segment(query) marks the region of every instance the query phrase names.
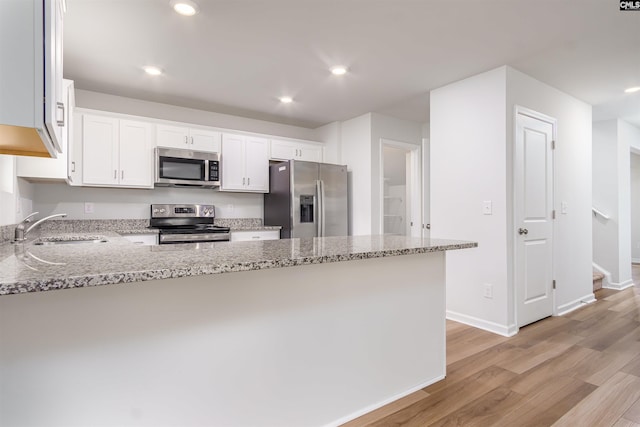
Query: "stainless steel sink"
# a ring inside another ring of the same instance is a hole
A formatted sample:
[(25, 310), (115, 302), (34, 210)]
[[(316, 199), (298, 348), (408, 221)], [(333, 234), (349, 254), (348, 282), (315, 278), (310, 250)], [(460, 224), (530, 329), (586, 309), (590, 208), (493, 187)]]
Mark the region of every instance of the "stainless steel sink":
[(34, 242), (34, 245), (63, 245), (76, 244), (99, 243), (104, 243), (108, 241), (105, 239), (89, 239), (85, 240), (66, 240), (44, 241), (40, 241)]

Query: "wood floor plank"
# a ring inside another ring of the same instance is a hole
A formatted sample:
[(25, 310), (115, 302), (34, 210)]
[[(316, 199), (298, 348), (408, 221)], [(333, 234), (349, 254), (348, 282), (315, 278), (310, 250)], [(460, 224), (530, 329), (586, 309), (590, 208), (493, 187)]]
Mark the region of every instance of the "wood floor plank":
[(622, 367), (621, 371), (630, 374), (640, 377), (640, 355), (639, 355), (633, 359), (623, 367)]
[(520, 350), (507, 343), (504, 343), (482, 351), (473, 356), (448, 364), (447, 369), (446, 378), (442, 381), (440, 381), (427, 387), (423, 390), (432, 394), (445, 388), (449, 387), (458, 382), (464, 380), (481, 371), (502, 361), (511, 360), (517, 356), (516, 350)]
[(607, 382), (593, 392), (570, 410), (552, 426), (556, 427), (584, 425), (582, 426), (602, 426), (614, 424), (640, 397), (640, 378), (620, 372), (618, 372), (611, 377)]
[(435, 393), (383, 419), (371, 424), (375, 426), (423, 426), (428, 425), (456, 411), (465, 405), (484, 395), (490, 391), (508, 382), (514, 378), (515, 374), (498, 367), (490, 367), (475, 374), (466, 381), (454, 384), (450, 387)]
[(578, 345), (596, 350), (603, 351), (626, 335), (633, 332), (640, 327), (640, 323), (623, 318), (615, 319), (593, 328), (589, 336), (579, 343)]
[(429, 393), (420, 390), (373, 411), (363, 416), (344, 424), (343, 427), (362, 427), (370, 425), (400, 410), (429, 396)]
[(622, 416), (626, 419), (636, 423), (640, 423), (640, 400), (639, 398)]
[(519, 354), (515, 357), (509, 360), (495, 362), (496, 365), (516, 373), (521, 374), (553, 357), (557, 356), (564, 352), (575, 344), (584, 338), (577, 336), (564, 333), (560, 333), (549, 339), (541, 342), (528, 349), (519, 348)]
[(525, 398), (506, 387), (502, 386), (494, 389), (456, 411), (429, 425), (434, 427), (455, 426), (464, 426), (475, 427), (494, 426), (503, 417), (504, 413), (509, 413)]
[(519, 376), (515, 379), (511, 385), (511, 389), (521, 394), (528, 394), (540, 388), (544, 384), (550, 381), (555, 377), (563, 375), (567, 375), (567, 372), (577, 368), (586, 358), (598, 353), (594, 350), (577, 346), (573, 346), (559, 356), (552, 358)]
[(621, 418), (611, 427), (640, 427), (640, 424), (634, 422), (626, 419), (625, 418)]

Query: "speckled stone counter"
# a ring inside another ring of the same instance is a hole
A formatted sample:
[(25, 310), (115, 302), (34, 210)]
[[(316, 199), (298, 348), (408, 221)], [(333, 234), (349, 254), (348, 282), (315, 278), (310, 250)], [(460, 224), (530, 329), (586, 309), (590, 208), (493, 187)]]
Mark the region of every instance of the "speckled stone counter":
[(90, 233), (55, 234), (56, 239), (106, 239), (107, 243), (90, 243), (37, 245), (38, 240), (47, 240), (47, 236), (20, 244), (0, 243), (0, 295), (34, 292), (181, 277), (275, 268), (303, 265), (443, 251), (476, 247), (474, 242), (383, 236), (336, 237), (244, 242), (220, 242), (151, 246), (134, 245), (113, 231), (94, 231)]

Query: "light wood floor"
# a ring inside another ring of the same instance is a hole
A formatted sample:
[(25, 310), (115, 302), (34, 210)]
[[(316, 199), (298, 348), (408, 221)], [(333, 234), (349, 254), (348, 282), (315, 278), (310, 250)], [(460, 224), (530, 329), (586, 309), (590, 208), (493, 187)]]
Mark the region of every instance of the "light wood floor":
[[(623, 291), (601, 290), (597, 292), (598, 301), (562, 317), (551, 317), (521, 329), (515, 337), (507, 338), (454, 322), (447, 322), (447, 378), (441, 381), (346, 424), (345, 426), (562, 426), (640, 426), (640, 285)], [(634, 283), (640, 284), (640, 266), (633, 265)]]

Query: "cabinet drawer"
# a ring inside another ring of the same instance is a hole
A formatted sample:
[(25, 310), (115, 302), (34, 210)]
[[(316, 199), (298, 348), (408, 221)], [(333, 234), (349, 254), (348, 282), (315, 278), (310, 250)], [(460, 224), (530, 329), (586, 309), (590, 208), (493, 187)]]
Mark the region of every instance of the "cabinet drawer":
[(244, 241), (267, 240), (276, 240), (280, 239), (280, 230), (265, 230), (263, 231), (232, 231), (230, 239), (232, 241)]

